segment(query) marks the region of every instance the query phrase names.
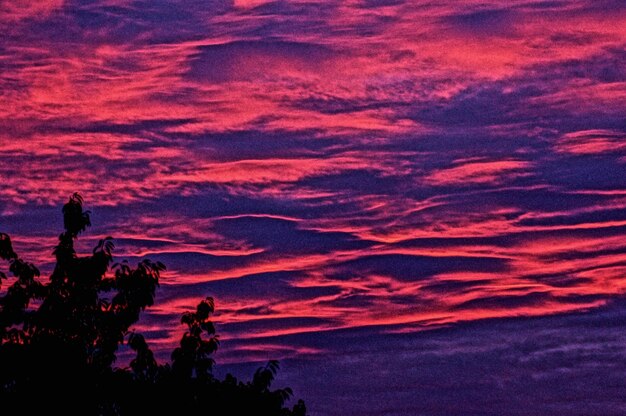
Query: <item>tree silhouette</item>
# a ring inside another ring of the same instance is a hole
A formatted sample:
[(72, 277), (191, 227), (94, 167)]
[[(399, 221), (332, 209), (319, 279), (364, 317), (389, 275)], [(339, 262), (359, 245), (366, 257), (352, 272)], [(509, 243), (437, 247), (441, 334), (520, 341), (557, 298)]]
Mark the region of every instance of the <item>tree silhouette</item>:
[[(215, 378), (211, 372), (214, 362), (211, 357), (219, 345), (219, 339), (211, 319), (214, 309), (213, 298), (207, 298), (199, 303), (195, 311), (183, 314), (181, 321), (187, 328), (177, 348), (171, 353), (171, 364), (158, 364), (144, 337), (129, 330), (138, 321), (141, 312), (153, 304), (161, 272), (166, 269), (162, 263), (143, 260), (134, 269), (126, 261), (112, 264), (114, 245), (110, 237), (100, 240), (90, 256), (78, 256), (74, 248), (74, 240), (91, 225), (89, 211), (83, 211), (83, 198), (76, 192), (63, 207), (64, 230), (54, 251), (56, 265), (47, 283), (40, 282), (38, 268), (17, 256), (8, 234), (0, 233), (0, 258), (8, 263), (9, 276), (0, 271), (0, 340), (0, 403), (6, 409), (17, 409), (26, 414), (57, 412), (86, 415), (173, 414), (210, 414), (217, 415), (306, 416), (306, 408), (301, 400), (290, 410), (284, 404), (293, 395), (290, 388), (270, 390), (279, 362), (272, 361), (257, 370), (251, 381), (243, 382), (228, 374), (223, 381)], [(135, 355), (127, 368), (115, 368), (116, 353), (125, 340)]]

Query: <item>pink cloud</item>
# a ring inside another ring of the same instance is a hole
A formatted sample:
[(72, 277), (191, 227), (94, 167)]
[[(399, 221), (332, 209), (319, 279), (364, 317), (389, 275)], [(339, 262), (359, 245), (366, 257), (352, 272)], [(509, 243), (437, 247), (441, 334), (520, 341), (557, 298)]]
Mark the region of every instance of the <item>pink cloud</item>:
[(504, 183), (512, 179), (529, 175), (532, 167), (532, 163), (523, 161), (515, 160), (483, 161), (479, 160), (461, 160), (456, 162), (452, 167), (438, 170), (428, 175), (425, 179), (427, 183), (436, 185), (481, 184), (497, 184)]
[(3, 2), (0, 6), (0, 22), (5, 23), (10, 23), (28, 19), (44, 19), (53, 12), (63, 7), (65, 0), (13, 0), (11, 1)]
[(581, 155), (588, 154), (594, 154), (609, 153), (626, 149), (626, 136), (623, 132), (607, 130), (587, 130), (564, 134), (559, 140), (555, 146), (557, 151), (562, 152)]

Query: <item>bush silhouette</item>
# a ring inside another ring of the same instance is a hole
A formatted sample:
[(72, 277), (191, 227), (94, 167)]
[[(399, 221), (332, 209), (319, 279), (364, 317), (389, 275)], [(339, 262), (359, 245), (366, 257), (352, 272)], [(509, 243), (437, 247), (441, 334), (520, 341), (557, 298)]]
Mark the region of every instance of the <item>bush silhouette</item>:
[[(171, 353), (171, 364), (158, 365), (144, 337), (130, 330), (142, 311), (153, 304), (161, 272), (166, 269), (162, 263), (143, 260), (134, 269), (126, 261), (112, 265), (114, 245), (110, 236), (100, 241), (89, 256), (78, 256), (74, 248), (74, 240), (90, 226), (90, 211), (83, 211), (83, 200), (79, 194), (73, 194), (63, 208), (64, 230), (54, 251), (56, 265), (47, 283), (41, 283), (39, 270), (32, 264), (21, 259), (14, 251), (8, 234), (0, 233), (0, 258), (8, 262), (9, 276), (0, 270), (0, 283), (6, 286), (0, 296), (0, 403), (4, 408), (24, 414), (49, 413), (92, 415), (181, 414), (303, 416), (307, 413), (302, 400), (289, 410), (284, 404), (293, 395), (290, 388), (271, 390), (271, 384), (278, 369), (278, 362), (272, 361), (257, 370), (251, 381), (243, 382), (229, 374), (221, 381), (212, 375), (213, 360), (211, 356), (220, 344), (211, 317), (214, 311), (213, 298), (202, 299), (194, 312), (185, 313), (180, 321), (187, 327), (179, 346)], [(125, 340), (136, 355), (127, 368), (114, 368), (118, 348)]]

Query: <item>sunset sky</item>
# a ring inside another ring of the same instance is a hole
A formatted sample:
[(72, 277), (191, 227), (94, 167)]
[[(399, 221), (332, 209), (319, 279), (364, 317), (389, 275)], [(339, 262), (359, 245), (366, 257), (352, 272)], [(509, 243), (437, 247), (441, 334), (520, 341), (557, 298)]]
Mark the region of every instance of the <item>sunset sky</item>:
[(9, 233), (20, 256), (52, 270), (52, 248), (62, 228), (61, 206), (75, 190), (83, 194), (94, 225), (78, 242), (85, 254), (100, 237), (114, 236), (117, 258), (160, 260), (168, 266), (154, 305), (136, 328), (148, 337), (156, 353), (169, 351), (181, 336), (180, 315), (206, 296), (215, 296), (222, 346), (216, 357), (218, 371), (248, 371), (269, 358), (282, 360), (278, 384), (291, 385), (313, 415), (626, 415), (626, 20), (626, 0), (439, 0), (327, 0), (323, 2), (292, 0), (11, 0), (0, 4), (0, 231)]

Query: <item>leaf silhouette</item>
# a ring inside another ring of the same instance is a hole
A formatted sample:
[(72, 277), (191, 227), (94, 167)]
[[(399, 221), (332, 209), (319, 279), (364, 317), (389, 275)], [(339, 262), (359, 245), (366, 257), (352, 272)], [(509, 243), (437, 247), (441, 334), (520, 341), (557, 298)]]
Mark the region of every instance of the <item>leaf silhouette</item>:
[[(276, 360), (257, 370), (251, 382), (243, 383), (228, 374), (223, 381), (216, 379), (212, 372), (215, 362), (212, 357), (221, 344), (211, 317), (215, 310), (214, 298), (208, 297), (199, 302), (194, 311), (182, 314), (181, 322), (186, 328), (178, 347), (171, 352), (171, 363), (158, 364), (145, 336), (132, 330), (142, 311), (153, 305), (161, 274), (166, 268), (163, 263), (143, 260), (133, 267), (125, 260), (111, 264), (115, 247), (112, 237), (101, 239), (88, 256), (77, 255), (73, 241), (91, 225), (90, 212), (83, 210), (84, 199), (76, 192), (62, 208), (65, 231), (60, 234), (54, 252), (56, 264), (48, 282), (40, 282), (40, 271), (36, 266), (20, 258), (14, 251), (8, 234), (0, 233), (0, 258), (8, 263), (8, 270), (16, 278), (0, 298), (0, 402), (8, 409), (22, 409), (27, 402), (31, 414), (131, 415), (140, 414), (199, 414), (209, 408), (217, 410), (211, 414), (222, 415), (306, 416), (306, 409), (300, 400), (291, 411), (283, 405), (293, 394), (290, 388), (269, 390), (280, 366)], [(129, 349), (135, 353), (127, 368), (114, 367), (119, 347), (126, 338)], [(49, 401), (34, 401), (29, 398), (42, 394), (56, 399)], [(81, 399), (73, 401), (57, 400), (69, 396)], [(0, 283), (8, 276), (0, 271)]]

